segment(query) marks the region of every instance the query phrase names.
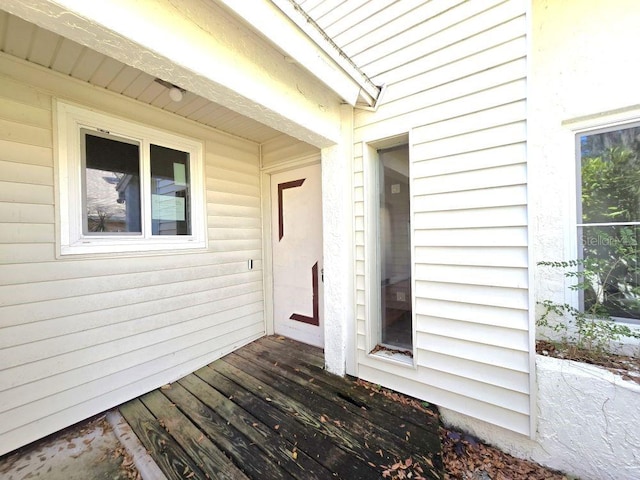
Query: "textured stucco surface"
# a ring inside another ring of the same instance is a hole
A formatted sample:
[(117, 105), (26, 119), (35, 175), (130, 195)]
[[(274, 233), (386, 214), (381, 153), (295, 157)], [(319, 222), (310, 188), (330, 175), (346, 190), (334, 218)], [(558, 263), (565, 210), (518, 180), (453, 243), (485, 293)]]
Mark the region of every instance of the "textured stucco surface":
[(530, 459), (544, 465), (576, 476), (584, 480), (628, 480), (640, 478), (640, 386), (600, 368), (580, 363), (556, 359), (538, 355), (536, 359), (538, 383), (537, 402), (538, 410), (536, 438), (532, 440), (448, 410), (441, 411), (445, 423), (461, 428), (518, 457)]
[(341, 119), (342, 141), (336, 146), (322, 150), (322, 176), (324, 289), (325, 357), (326, 368), (334, 374), (343, 375), (347, 373), (355, 375), (353, 364), (354, 340), (353, 328), (355, 324), (353, 308), (354, 302), (353, 272), (352, 205), (351, 190), (352, 160), (352, 119), (353, 112), (350, 106), (344, 104), (341, 108)]
[[(619, 0), (612, 2), (593, 0), (533, 0), (531, 11), (531, 46), (529, 58), (528, 93), (528, 168), (529, 204), (533, 242), (532, 251), (535, 262), (577, 259), (577, 212), (576, 132), (584, 129), (601, 127), (632, 119), (640, 119), (640, 91), (637, 87), (637, 78), (630, 67), (629, 46), (640, 44), (640, 9), (637, 0)], [(578, 303), (577, 293), (568, 289), (568, 281), (559, 269), (538, 268), (535, 273), (534, 289), (536, 300), (548, 299), (558, 303)]]

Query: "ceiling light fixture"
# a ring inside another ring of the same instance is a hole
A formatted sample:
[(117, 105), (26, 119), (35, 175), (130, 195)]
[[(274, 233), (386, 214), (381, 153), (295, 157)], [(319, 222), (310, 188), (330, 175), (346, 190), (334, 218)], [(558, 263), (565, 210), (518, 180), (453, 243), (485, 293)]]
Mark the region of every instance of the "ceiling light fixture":
[(183, 93), (181, 89), (177, 87), (172, 87), (169, 91), (169, 96), (173, 102), (180, 102), (183, 98)]
[(177, 102), (182, 101), (184, 94), (186, 90), (171, 83), (158, 78), (154, 80), (161, 85), (169, 89), (169, 96), (172, 101)]

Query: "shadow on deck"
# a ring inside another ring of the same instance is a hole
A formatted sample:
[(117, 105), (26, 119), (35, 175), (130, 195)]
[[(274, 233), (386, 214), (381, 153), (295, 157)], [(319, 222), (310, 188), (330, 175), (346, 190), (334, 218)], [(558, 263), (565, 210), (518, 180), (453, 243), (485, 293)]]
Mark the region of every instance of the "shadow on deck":
[(120, 406), (120, 411), (163, 472), (170, 479), (311, 479), (337, 478), (350, 479), (381, 479), (386, 467), (410, 458), (421, 466), (424, 478), (441, 478), (441, 456), (437, 414), (421, 412), (373, 393), (351, 380), (332, 375), (323, 370), (323, 355), (321, 350), (280, 337), (265, 337), (173, 383)]

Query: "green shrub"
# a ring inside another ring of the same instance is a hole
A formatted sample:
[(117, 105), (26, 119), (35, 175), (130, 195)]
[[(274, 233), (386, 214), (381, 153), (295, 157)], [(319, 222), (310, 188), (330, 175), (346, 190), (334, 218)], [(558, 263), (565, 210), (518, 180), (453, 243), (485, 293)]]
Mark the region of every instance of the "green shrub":
[(583, 292), (584, 308), (580, 309), (566, 303), (559, 303), (549, 300), (536, 302), (543, 307), (543, 311), (536, 321), (536, 326), (547, 328), (556, 333), (554, 337), (543, 335), (548, 340), (565, 349), (577, 348), (593, 356), (598, 356), (609, 352), (612, 344), (626, 338), (640, 338), (640, 331), (635, 331), (628, 326), (613, 320), (605, 289), (614, 270), (618, 267), (617, 262), (591, 258), (559, 262), (539, 262), (538, 265), (563, 270), (565, 277), (575, 280), (569, 289)]

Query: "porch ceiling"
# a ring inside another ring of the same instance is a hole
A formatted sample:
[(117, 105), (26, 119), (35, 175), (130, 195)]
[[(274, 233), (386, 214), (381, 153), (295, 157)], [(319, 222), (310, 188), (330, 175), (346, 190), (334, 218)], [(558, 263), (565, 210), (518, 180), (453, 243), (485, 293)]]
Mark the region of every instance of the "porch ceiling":
[(175, 102), (170, 99), (168, 89), (154, 81), (154, 77), (107, 56), (1, 10), (0, 11), (0, 51), (13, 56), (45, 67), (57, 72), (162, 109), (239, 137), (263, 144), (284, 134), (257, 121), (239, 114), (225, 107), (187, 91), (181, 102)]

